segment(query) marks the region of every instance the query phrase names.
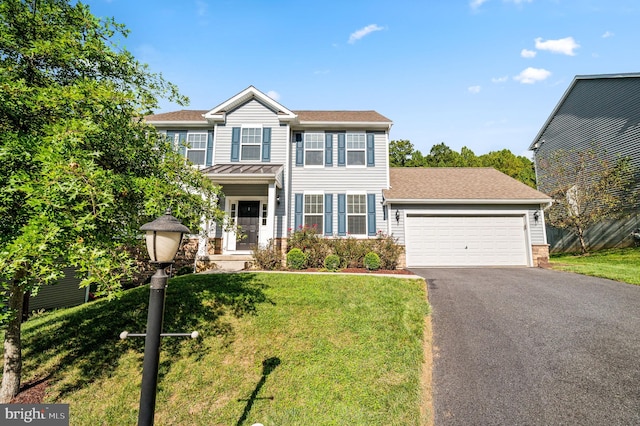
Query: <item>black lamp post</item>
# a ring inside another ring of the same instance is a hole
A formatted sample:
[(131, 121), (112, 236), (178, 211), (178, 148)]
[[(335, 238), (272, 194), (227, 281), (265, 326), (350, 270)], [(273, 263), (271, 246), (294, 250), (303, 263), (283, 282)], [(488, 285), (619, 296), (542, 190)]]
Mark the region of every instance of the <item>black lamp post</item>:
[(151, 278), (149, 303), (142, 378), (138, 425), (142, 426), (153, 425), (155, 408), (160, 344), (164, 311), (165, 290), (168, 279), (165, 268), (173, 263), (183, 235), (191, 231), (172, 215), (169, 208), (164, 215), (151, 222), (144, 224), (140, 229), (146, 232), (146, 242), (151, 262), (157, 266), (157, 270)]

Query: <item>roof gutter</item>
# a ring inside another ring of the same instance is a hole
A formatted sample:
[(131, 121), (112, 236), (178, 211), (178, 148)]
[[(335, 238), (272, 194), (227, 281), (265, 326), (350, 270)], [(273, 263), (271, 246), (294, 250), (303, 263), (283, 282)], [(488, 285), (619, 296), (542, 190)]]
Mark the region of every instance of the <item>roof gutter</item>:
[(549, 206), (552, 204), (552, 199), (548, 198), (543, 198), (539, 199), (383, 199), (383, 205), (394, 204), (427, 205), (440, 205), (444, 204), (463, 205), (479, 205), (483, 204), (502, 205), (542, 204)]

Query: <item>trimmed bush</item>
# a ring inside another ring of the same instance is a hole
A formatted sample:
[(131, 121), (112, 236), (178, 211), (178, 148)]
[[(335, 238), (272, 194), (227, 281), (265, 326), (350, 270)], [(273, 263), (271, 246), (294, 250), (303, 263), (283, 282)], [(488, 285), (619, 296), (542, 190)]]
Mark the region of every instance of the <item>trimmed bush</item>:
[(304, 252), (307, 256), (307, 266), (314, 268), (322, 268), (323, 266), (324, 260), (331, 252), (326, 240), (318, 231), (317, 227), (304, 226), (299, 228), (291, 234), (287, 243), (289, 249), (298, 248)]
[(327, 270), (332, 271), (337, 271), (340, 267), (340, 259), (338, 255), (332, 254), (326, 257), (324, 261), (324, 266)]
[(307, 265), (307, 256), (301, 249), (297, 248), (293, 248), (288, 252), (286, 257), (287, 259), (287, 267), (291, 269), (298, 270), (305, 269)]
[(365, 255), (364, 260), (364, 266), (367, 270), (374, 271), (380, 269), (381, 264), (379, 255), (377, 253), (373, 252), (369, 252)]

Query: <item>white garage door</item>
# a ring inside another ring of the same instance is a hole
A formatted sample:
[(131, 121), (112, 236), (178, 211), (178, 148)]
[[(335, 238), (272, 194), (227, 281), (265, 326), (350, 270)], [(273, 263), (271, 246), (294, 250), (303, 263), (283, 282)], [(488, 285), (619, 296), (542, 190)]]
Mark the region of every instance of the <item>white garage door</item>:
[(523, 216), (414, 216), (408, 215), (406, 219), (406, 262), (409, 267), (440, 266), (528, 266), (525, 223)]

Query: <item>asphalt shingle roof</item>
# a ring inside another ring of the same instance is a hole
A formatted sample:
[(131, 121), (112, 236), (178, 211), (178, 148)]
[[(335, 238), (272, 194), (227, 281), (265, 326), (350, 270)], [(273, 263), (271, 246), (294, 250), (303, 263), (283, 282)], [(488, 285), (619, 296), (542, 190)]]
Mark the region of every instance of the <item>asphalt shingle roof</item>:
[[(390, 123), (392, 121), (373, 110), (363, 111), (318, 111), (302, 110), (300, 111), (293, 111), (301, 122), (386, 122)], [(145, 119), (148, 122), (176, 121), (205, 121), (203, 116), (209, 110), (181, 110), (146, 116)]]
[(492, 168), (390, 168), (390, 175), (391, 188), (384, 191), (385, 198), (389, 200), (525, 200), (552, 200), (548, 196)]

